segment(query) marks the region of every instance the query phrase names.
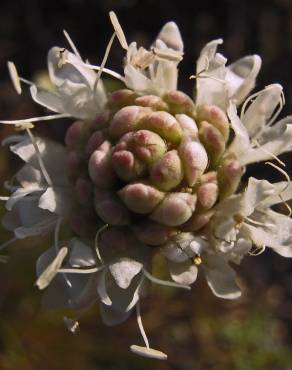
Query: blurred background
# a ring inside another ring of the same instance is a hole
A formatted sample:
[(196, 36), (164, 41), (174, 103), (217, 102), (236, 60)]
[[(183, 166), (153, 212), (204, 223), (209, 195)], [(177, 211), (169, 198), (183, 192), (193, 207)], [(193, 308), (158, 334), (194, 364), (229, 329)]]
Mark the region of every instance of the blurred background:
[[(65, 329), (62, 319), (64, 312), (44, 312), (41, 308), (41, 293), (35, 288), (35, 262), (38, 256), (53, 240), (32, 239), (14, 245), (6, 253), (9, 262), (0, 264), (0, 370), (164, 370), (292, 370), (292, 262), (268, 251), (257, 258), (248, 256), (237, 270), (243, 295), (239, 300), (229, 302), (214, 297), (201, 277), (190, 292), (180, 292), (167, 288), (153, 287), (150, 296), (143, 301), (144, 324), (149, 335), (152, 346), (168, 353), (169, 361), (163, 362), (134, 357), (128, 350), (129, 345), (141, 343), (135, 318), (115, 328), (107, 328), (102, 324), (96, 307), (85, 314), (81, 321), (81, 332), (74, 336)], [(185, 44), (185, 57), (180, 66), (180, 88), (191, 94), (194, 83), (187, 78), (194, 73), (196, 59), (203, 45), (210, 40), (221, 37), (225, 40), (221, 50), (230, 62), (248, 54), (259, 54), (263, 59), (263, 66), (258, 81), (258, 89), (276, 81), (284, 86), (286, 101), (281, 117), (292, 111), (292, 0), (205, 0), (200, 2), (195, 0), (116, 0), (2, 0), (0, 6), (0, 119), (17, 119), (46, 113), (43, 109), (33, 104), (27, 91), (20, 97), (16, 95), (9, 80), (6, 66), (7, 60), (13, 60), (24, 78), (45, 81), (46, 57), (48, 49), (55, 45), (68, 47), (61, 31), (66, 29), (84, 57), (97, 65), (101, 62), (106, 45), (112, 33), (108, 12), (113, 9), (117, 14), (129, 41), (137, 40), (141, 45), (148, 46), (166, 21), (173, 20), (179, 25)], [(19, 163), (2, 147), (0, 155), (0, 183), (14, 173)], [(39, 125), (37, 129), (40, 134), (62, 141), (68, 121)], [(272, 180), (282, 179), (274, 171), (263, 164), (251, 168), (247, 174)], [(120, 72), (123, 52), (117, 43), (111, 51), (108, 65)], [(0, 126), (0, 140), (12, 132), (8, 126)], [(291, 175), (292, 162), (287, 154), (284, 158)], [(0, 237), (2, 243), (11, 236), (2, 230)]]

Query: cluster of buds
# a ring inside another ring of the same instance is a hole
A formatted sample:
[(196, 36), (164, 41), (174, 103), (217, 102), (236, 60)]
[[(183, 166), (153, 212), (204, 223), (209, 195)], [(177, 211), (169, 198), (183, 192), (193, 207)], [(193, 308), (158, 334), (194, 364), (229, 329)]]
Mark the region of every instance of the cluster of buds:
[[(138, 48), (135, 42), (129, 45), (115, 14), (111, 11), (110, 18), (115, 29), (101, 66), (96, 66), (84, 61), (67, 33), (65, 35), (73, 52), (57, 47), (52, 48), (48, 55), (48, 71), (54, 90), (46, 90), (20, 77), (13, 63), (7, 63), (17, 93), (22, 93), (21, 82), (29, 83), (32, 98), (55, 114), (14, 121), (0, 121), (4, 124), (14, 124), (16, 129), (25, 131), (26, 135), (15, 135), (5, 140), (11, 151), (26, 163), (15, 176), (13, 184), (6, 181), (6, 187), (12, 194), (0, 198), (6, 202), (7, 212), (3, 220), (4, 227), (13, 232), (15, 237), (2, 245), (3, 249), (17, 239), (54, 232), (54, 245), (43, 253), (37, 261), (37, 287), (45, 289), (44, 302), (47, 307), (69, 307), (78, 312), (98, 301), (102, 320), (109, 325), (121, 323), (136, 309), (137, 321), (146, 346), (130, 346), (133, 353), (162, 360), (168, 358), (163, 352), (151, 349), (141, 321), (140, 300), (147, 292), (147, 281), (166, 286), (188, 289), (202, 270), (212, 291), (219, 298), (234, 299), (241, 295), (231, 263), (240, 263), (243, 257), (261, 253), (268, 246), (283, 257), (292, 257), (292, 223), (288, 202), (292, 197), (292, 184), (287, 173), (277, 164), (284, 165), (277, 155), (292, 150), (292, 127), (291, 116), (275, 122), (284, 102), (282, 87), (276, 83), (248, 97), (254, 85), (262, 60), (256, 55), (245, 57), (226, 67), (226, 59), (216, 50), (222, 39), (212, 41), (204, 47), (197, 62), (196, 81), (196, 94), (192, 98), (177, 89), (178, 65), (183, 55), (183, 43), (178, 28), (173, 21), (164, 26), (150, 49)], [(32, 130), (34, 121), (73, 117), (75, 122), (66, 130), (65, 146), (34, 136)], [(249, 163), (274, 160), (279, 164), (267, 162), (286, 176), (284, 181), (276, 183), (250, 178), (244, 190), (241, 178)], [(116, 37), (126, 52), (123, 76), (105, 67), (110, 47)], [(150, 273), (156, 253), (166, 260), (171, 281), (161, 280)], [(107, 92), (101, 79), (103, 72), (125, 84), (123, 89)], [(70, 226), (72, 237), (60, 241), (60, 231), (65, 223)], [(73, 333), (78, 329), (78, 321), (65, 317), (65, 323)], [(286, 205), (289, 216), (276, 212), (271, 208), (280, 203)], [(242, 104), (240, 116), (237, 111)]]

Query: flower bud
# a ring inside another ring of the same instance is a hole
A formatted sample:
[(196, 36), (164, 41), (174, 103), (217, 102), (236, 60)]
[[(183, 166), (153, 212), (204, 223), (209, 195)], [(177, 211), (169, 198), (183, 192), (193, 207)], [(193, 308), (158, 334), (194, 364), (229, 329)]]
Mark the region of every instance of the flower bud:
[(206, 152), (203, 146), (200, 142), (188, 139), (183, 140), (178, 149), (178, 152), (182, 161), (183, 166), (186, 178), (189, 186), (193, 186), (204, 172), (208, 165), (208, 157)]
[(229, 136), (230, 127), (227, 116), (223, 110), (217, 106), (204, 104), (204, 105), (199, 106), (197, 109), (197, 113), (196, 115), (198, 122), (205, 121), (209, 122), (211, 124), (219, 130), (223, 136), (225, 140), (225, 142), (228, 140)]
[(154, 132), (161, 136), (165, 140), (169, 142), (177, 144), (182, 140), (183, 132), (179, 124), (174, 117), (170, 114), (164, 111), (158, 111), (144, 117), (139, 124), (139, 128), (146, 129)]
[(154, 95), (145, 95), (135, 99), (135, 104), (141, 106), (145, 107), (149, 107), (153, 109), (154, 110), (167, 110), (168, 108), (167, 104), (158, 96)]
[(108, 102), (109, 106), (114, 109), (119, 109), (125, 106), (128, 106), (133, 104), (135, 99), (137, 95), (134, 91), (127, 89), (122, 89), (114, 91), (110, 95), (109, 93)]
[(183, 177), (183, 173), (182, 164), (179, 156), (177, 150), (171, 150), (163, 155), (163, 157), (158, 160), (150, 169), (150, 181), (156, 186), (160, 189), (164, 191), (168, 191), (172, 189), (178, 185), (182, 181)]
[(137, 157), (142, 161), (148, 164), (151, 164), (155, 162), (160, 159), (167, 150), (166, 144), (161, 138), (160, 136), (155, 133), (151, 131), (145, 130), (140, 130), (133, 133), (131, 140), (130, 147)]
[(193, 232), (198, 231), (208, 224), (212, 216), (214, 215), (215, 211), (214, 209), (206, 211), (205, 211), (201, 213), (197, 213), (195, 212), (192, 216), (183, 226), (183, 231)]
[(86, 124), (84, 121), (76, 121), (67, 129), (65, 137), (65, 144), (68, 146), (74, 146), (78, 144), (82, 141)]
[(208, 155), (213, 163), (217, 161), (221, 156), (225, 150), (225, 141), (223, 136), (219, 130), (217, 128), (206, 121), (204, 121), (200, 123), (199, 134), (200, 139), (207, 151)]
[(169, 193), (153, 212), (150, 216), (150, 220), (151, 219), (165, 225), (172, 226), (177, 226), (181, 225), (187, 221), (192, 215), (195, 210), (197, 197), (193, 194), (185, 193)]
[(67, 156), (66, 161), (66, 172), (69, 177), (74, 177), (79, 175), (80, 170), (82, 161), (81, 158), (76, 151), (70, 151)]
[(86, 180), (83, 178), (79, 177), (76, 182), (75, 185), (75, 189), (78, 199), (79, 203), (83, 205), (86, 205), (91, 198), (92, 190), (92, 184), (91, 182)]
[(209, 208), (213, 207), (217, 200), (219, 191), (218, 186), (216, 183), (211, 182), (207, 182), (199, 186), (197, 190), (197, 194), (198, 200), (202, 206), (206, 209), (211, 209)]
[(112, 164), (115, 171), (119, 177), (125, 181), (131, 181), (139, 178), (145, 173), (146, 169), (146, 165), (135, 157), (133, 153), (127, 150), (121, 150), (119, 151), (115, 151), (112, 156)]
[(103, 189), (95, 188), (94, 204), (96, 212), (101, 219), (106, 223), (112, 225), (121, 226), (129, 224), (130, 218), (129, 212), (125, 206), (121, 202), (114, 193)]
[(90, 157), (88, 167), (89, 175), (93, 182), (98, 186), (102, 188), (112, 188), (115, 184), (116, 176), (113, 169), (111, 165), (111, 144), (106, 140), (98, 149), (94, 151)]
[(101, 131), (97, 131), (92, 134), (89, 139), (86, 146), (86, 153), (87, 155), (91, 155), (105, 140), (105, 134), (104, 132), (100, 130)]
[(242, 174), (242, 167), (241, 167), (239, 162), (235, 159), (227, 159), (218, 169), (218, 180), (220, 192), (220, 200), (221, 200), (234, 193), (236, 190), (239, 184)]
[(147, 214), (151, 212), (163, 199), (165, 195), (164, 193), (149, 185), (142, 183), (135, 183), (127, 185), (118, 192), (119, 195), (122, 200), (130, 210), (136, 213), (143, 214)]
[(176, 232), (174, 229), (160, 224), (150, 220), (146, 220), (134, 226), (133, 230), (137, 238), (143, 243), (150, 245), (157, 246), (161, 245), (166, 242), (170, 238), (172, 234)]
[(170, 108), (170, 110), (173, 114), (186, 113), (192, 114), (194, 112), (195, 108), (194, 102), (192, 100), (189, 96), (184, 93), (180, 91), (174, 90), (176, 91), (171, 91), (165, 94), (163, 98)]
[(147, 113), (151, 112), (150, 108), (146, 108), (132, 105), (134, 106), (127, 106), (120, 109), (114, 116), (110, 123), (109, 132), (112, 137), (117, 139), (121, 137), (128, 132), (130, 132), (137, 129), (140, 119)]
[(181, 128), (182, 128), (184, 136), (195, 138), (198, 136), (198, 128), (194, 119), (189, 116), (185, 114), (178, 114), (174, 116), (179, 123)]
[(109, 110), (105, 110), (97, 115), (95, 118), (95, 120), (91, 122), (90, 127), (94, 130), (100, 130), (108, 126), (108, 122), (110, 117), (110, 112)]
[(210, 171), (206, 173), (201, 176), (200, 180), (200, 184), (208, 183), (210, 182), (217, 183), (217, 172), (215, 171)]

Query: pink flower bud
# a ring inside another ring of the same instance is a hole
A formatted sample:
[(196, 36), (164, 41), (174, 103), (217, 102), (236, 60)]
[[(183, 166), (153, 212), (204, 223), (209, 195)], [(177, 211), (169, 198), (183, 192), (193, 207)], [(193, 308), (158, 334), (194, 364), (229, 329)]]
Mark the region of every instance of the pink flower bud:
[(182, 92), (177, 90), (166, 93), (163, 98), (170, 107), (171, 112), (175, 114), (182, 113), (188, 113), (190, 114), (194, 112), (195, 108), (194, 102), (193, 101), (189, 96)]
[(198, 200), (202, 206), (206, 209), (211, 209), (209, 208), (213, 207), (217, 200), (219, 191), (218, 186), (216, 183), (208, 182), (210, 183), (205, 183), (199, 186), (197, 190), (197, 194)]
[(84, 121), (76, 121), (67, 129), (65, 137), (65, 144), (68, 146), (74, 146), (79, 143), (80, 143), (83, 138), (84, 134), (84, 131), (86, 124)]
[(193, 194), (185, 193), (169, 193), (153, 212), (150, 216), (150, 219), (169, 226), (177, 226), (181, 225), (187, 221), (192, 215), (195, 210), (197, 197)]
[(200, 139), (207, 151), (208, 155), (212, 161), (216, 163), (221, 156), (225, 150), (225, 140), (223, 136), (219, 130), (217, 128), (206, 121), (204, 121), (200, 123), (199, 134)]
[(206, 151), (203, 146), (200, 142), (188, 139), (183, 140), (178, 149), (179, 154), (182, 161), (183, 166), (185, 174), (188, 184), (192, 187), (198, 180), (207, 168), (208, 164), (208, 157)]
[(217, 106), (205, 104), (197, 108), (197, 113), (196, 115), (198, 122), (205, 121), (209, 122), (211, 124), (219, 130), (223, 136), (226, 142), (228, 139), (229, 135), (230, 127), (227, 116), (223, 110)]
[(139, 127), (145, 129), (150, 130), (158, 134), (164, 139), (169, 142), (178, 144), (181, 140), (183, 132), (179, 124), (174, 117), (170, 114), (164, 111), (158, 111), (150, 114), (144, 117), (140, 122)]
[(118, 193), (122, 200), (131, 211), (142, 214), (147, 214), (151, 212), (163, 199), (165, 195), (164, 193), (149, 185), (142, 183), (134, 183), (127, 185), (118, 192)]
[(98, 149), (93, 152), (89, 160), (88, 169), (90, 177), (94, 183), (98, 186), (102, 188), (112, 188), (115, 184), (116, 176), (112, 167), (111, 162), (111, 144), (106, 140)]
[(114, 138), (118, 139), (126, 133), (137, 129), (140, 119), (148, 113), (151, 112), (150, 108), (146, 108), (132, 105), (134, 106), (128, 106), (124, 107), (117, 112), (114, 116), (110, 123), (109, 130), (110, 135)]
[(136, 132), (131, 132), (123, 136), (117, 145), (115, 146), (114, 151), (122, 150), (127, 149), (133, 152), (136, 157), (147, 164), (151, 164), (155, 162), (162, 157), (167, 150), (166, 144), (165, 143), (160, 136), (153, 132), (148, 130), (140, 130)]
[(82, 161), (81, 158), (76, 151), (70, 151), (67, 156), (66, 161), (66, 172), (69, 177), (74, 177), (79, 175), (80, 170)]
[(155, 110), (167, 110), (168, 106), (167, 105), (159, 96), (153, 95), (145, 95), (135, 99), (135, 104), (141, 106), (145, 107), (149, 107)]
[(133, 230), (136, 236), (142, 243), (155, 246), (159, 246), (163, 244), (168, 241), (172, 234), (176, 232), (174, 229), (160, 224), (150, 220), (146, 220), (134, 226)]
[(137, 179), (143, 175), (146, 169), (146, 165), (135, 157), (133, 153), (127, 150), (121, 150), (119, 151), (115, 151), (112, 156), (112, 164), (115, 171), (119, 177), (125, 181), (131, 181)]
[(113, 225), (120, 226), (129, 224), (130, 219), (129, 212), (125, 206), (121, 202), (114, 193), (103, 189), (95, 188), (94, 204), (96, 212), (101, 219), (106, 223)]
[(117, 90), (109, 94), (108, 101), (109, 106), (115, 109), (119, 109), (124, 106), (131, 105), (133, 104), (135, 99), (137, 95), (134, 91), (127, 89), (120, 89), (122, 90)]
[(90, 137), (87, 143), (86, 148), (86, 153), (87, 155), (91, 155), (105, 140), (105, 135), (104, 131), (95, 131)]
[(179, 114), (175, 115), (176, 120), (178, 121), (182, 129), (185, 136), (190, 136), (188, 137), (196, 138), (198, 135), (198, 128), (194, 119), (189, 116), (185, 114)]
[(183, 231), (192, 232), (198, 231), (199, 230), (206, 226), (209, 222), (212, 216), (214, 215), (215, 211), (214, 209), (199, 213), (194, 213), (190, 219), (183, 225)]
[(92, 184), (91, 182), (86, 180), (83, 178), (79, 177), (76, 182), (75, 185), (75, 189), (78, 199), (79, 203), (83, 205), (86, 205), (91, 198), (92, 192)]
[(91, 128), (95, 130), (100, 130), (106, 127), (107, 127), (110, 116), (110, 112), (111, 111), (107, 110), (100, 113), (96, 116), (94, 121), (92, 122), (91, 123)]
[(235, 159), (227, 159), (218, 169), (218, 180), (220, 192), (220, 199), (223, 199), (232, 194), (235, 192), (239, 184), (242, 174), (242, 167), (241, 167), (239, 162)]
[(180, 159), (176, 150), (171, 150), (163, 155), (163, 157), (158, 160), (150, 169), (150, 181), (154, 184), (160, 189), (164, 191), (168, 191), (172, 189), (178, 185), (182, 181), (183, 177), (183, 173), (182, 164)]

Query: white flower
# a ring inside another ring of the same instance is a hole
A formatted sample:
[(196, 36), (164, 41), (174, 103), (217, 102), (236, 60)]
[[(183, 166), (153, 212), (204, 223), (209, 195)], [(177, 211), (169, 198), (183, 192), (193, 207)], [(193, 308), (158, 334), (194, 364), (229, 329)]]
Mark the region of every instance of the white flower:
[(125, 75), (125, 82), (128, 87), (140, 93), (162, 95), (169, 91), (176, 90), (177, 84), (177, 77), (178, 73), (177, 66), (182, 58), (183, 52), (183, 44), (179, 30), (177, 26), (174, 22), (168, 22), (162, 29), (149, 51), (141, 47), (138, 50), (136, 42), (131, 43), (128, 48), (127, 53), (124, 71)]

